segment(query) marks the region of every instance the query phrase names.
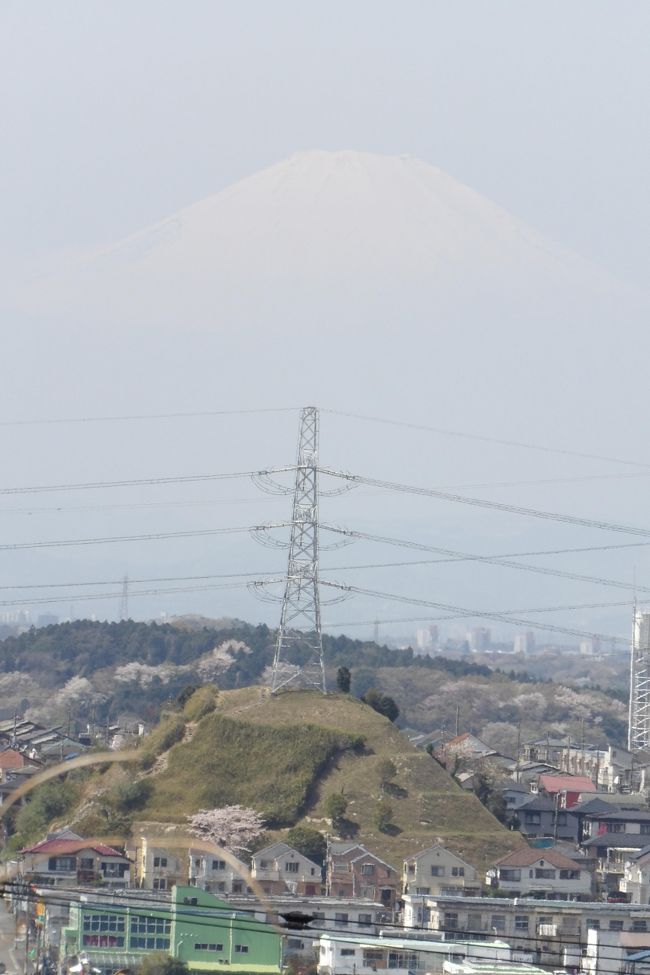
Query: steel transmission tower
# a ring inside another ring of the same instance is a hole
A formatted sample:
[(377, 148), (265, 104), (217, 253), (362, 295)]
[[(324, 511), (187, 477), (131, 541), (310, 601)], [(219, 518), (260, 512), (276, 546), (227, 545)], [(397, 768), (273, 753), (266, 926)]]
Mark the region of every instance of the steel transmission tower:
[[(292, 683), (301, 686), (311, 686), (325, 693), (326, 689), (322, 642), (319, 587), (318, 488), (318, 457), (319, 417), (317, 407), (305, 407), (301, 411), (287, 575), (273, 665), (272, 693)], [(283, 666), (294, 661), (289, 660), (291, 649), (299, 645), (308, 648), (309, 656), (302, 665), (287, 676)]]
[(630, 662), (630, 680), (628, 746), (630, 751), (650, 748), (650, 613), (639, 611), (635, 608), (633, 622), (633, 631)]
[(128, 599), (129, 582), (128, 575), (125, 575), (123, 579), (119, 610), (119, 620), (126, 620), (129, 618)]

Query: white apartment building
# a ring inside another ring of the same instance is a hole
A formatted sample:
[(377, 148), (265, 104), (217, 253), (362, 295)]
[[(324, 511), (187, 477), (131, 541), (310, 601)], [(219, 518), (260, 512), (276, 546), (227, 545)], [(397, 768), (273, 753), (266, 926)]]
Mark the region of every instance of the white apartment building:
[(188, 854), (189, 860), (189, 883), (209, 892), (226, 896), (239, 895), (250, 893), (251, 889), (248, 883), (249, 871), (248, 866), (228, 852), (228, 857), (219, 854), (195, 850), (190, 850)]

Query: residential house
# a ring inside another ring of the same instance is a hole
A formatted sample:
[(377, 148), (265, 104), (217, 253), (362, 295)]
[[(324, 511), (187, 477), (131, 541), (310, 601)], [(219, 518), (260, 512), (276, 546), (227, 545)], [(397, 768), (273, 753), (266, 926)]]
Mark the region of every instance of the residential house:
[(579, 821), (570, 810), (559, 808), (557, 802), (545, 796), (535, 796), (514, 810), (511, 821), (513, 826), (528, 838), (541, 837), (550, 837), (564, 840), (577, 841), (578, 835)]
[(631, 855), (625, 862), (623, 875), (619, 881), (619, 890), (626, 895), (630, 903), (643, 905), (650, 904), (650, 844)]
[(22, 769), (27, 763), (25, 756), (16, 749), (10, 747), (0, 751), (0, 775), (4, 775), (7, 770), (13, 770)]
[(91, 970), (114, 971), (127, 968), (137, 970), (143, 959), (153, 951), (160, 951), (186, 964), (192, 972), (223, 972), (225, 966), (235, 975), (254, 972), (258, 975), (281, 975), (281, 937), (275, 927), (248, 915), (234, 911), (232, 905), (194, 887), (176, 885), (168, 902), (143, 895), (126, 901), (122, 898), (104, 896), (72, 903), (69, 922), (61, 935), (61, 971), (74, 974), (87, 967)]
[(328, 850), (326, 868), (326, 882), (327, 892), (332, 896), (349, 898), (362, 897), (379, 901), (388, 909), (393, 910), (399, 896), (401, 884), (399, 872), (393, 867), (358, 843), (330, 843)]
[(251, 875), (260, 885), (266, 894), (278, 894), (286, 892), (302, 895), (314, 895), (320, 892), (322, 879), (320, 866), (284, 842), (277, 842), (255, 853), (252, 858)]
[(180, 855), (172, 850), (152, 844), (146, 836), (141, 836), (138, 841), (134, 851), (135, 857), (137, 884), (141, 889), (148, 890), (165, 891), (170, 890), (174, 886), (186, 883), (188, 878), (188, 868), (187, 859), (185, 854)]
[(121, 851), (107, 845), (83, 839), (68, 829), (51, 835), (38, 844), (21, 850), (21, 873), (27, 881), (44, 885), (71, 887), (94, 885), (122, 888), (129, 887), (131, 862)]
[(499, 888), (503, 894), (515, 897), (535, 896), (550, 899), (589, 899), (592, 891), (592, 875), (586, 868), (582, 869), (578, 862), (565, 856), (552, 848), (544, 849), (526, 847), (514, 851), (496, 861), (493, 867), (488, 873), (488, 883)]
[(561, 774), (544, 773), (539, 775), (536, 792), (540, 795), (549, 797), (564, 809), (570, 809), (579, 802), (580, 796), (586, 793), (594, 793), (598, 791), (596, 785), (588, 778), (584, 776)]
[(423, 921), (422, 905), (425, 897), (432, 894), (465, 894), (465, 896), (475, 896), (481, 893), (481, 884), (477, 869), (439, 843), (429, 848), (405, 859), (403, 863), (402, 886), (404, 907), (403, 914), (403, 922), (406, 927), (420, 926)]
[(611, 893), (618, 890), (619, 882), (624, 876), (626, 861), (631, 860), (650, 842), (650, 812), (641, 810), (627, 811), (619, 809), (613, 812), (599, 812), (585, 818), (584, 827), (585, 837), (582, 842), (583, 848), (594, 851), (598, 860), (597, 871), (599, 878), (606, 890)]
[(219, 854), (190, 849), (188, 853), (189, 861), (189, 884), (210, 892), (225, 896), (240, 895), (250, 893), (252, 888), (248, 885), (249, 871), (248, 866), (231, 854)]

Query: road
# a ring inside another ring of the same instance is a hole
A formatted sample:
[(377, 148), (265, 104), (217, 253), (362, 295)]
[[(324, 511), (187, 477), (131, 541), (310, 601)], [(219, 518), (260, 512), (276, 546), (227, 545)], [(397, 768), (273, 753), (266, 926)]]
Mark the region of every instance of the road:
[(24, 960), (24, 933), (21, 941), (16, 939), (16, 919), (9, 909), (5, 900), (0, 897), (0, 964), (5, 964), (7, 975), (19, 975), (23, 972)]

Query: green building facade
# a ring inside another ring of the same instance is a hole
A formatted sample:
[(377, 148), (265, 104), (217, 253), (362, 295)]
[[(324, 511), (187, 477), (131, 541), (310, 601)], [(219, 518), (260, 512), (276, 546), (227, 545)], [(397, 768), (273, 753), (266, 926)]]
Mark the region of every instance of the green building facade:
[(95, 969), (108, 973), (137, 968), (147, 954), (157, 950), (186, 963), (192, 973), (228, 972), (238, 975), (280, 975), (282, 952), (281, 935), (271, 924), (256, 919), (251, 915), (238, 911), (208, 892), (190, 886), (177, 886), (172, 889), (171, 901), (142, 897), (132, 892), (91, 900), (77, 901), (71, 906), (69, 923), (61, 932), (61, 951), (62, 971), (75, 973)]

